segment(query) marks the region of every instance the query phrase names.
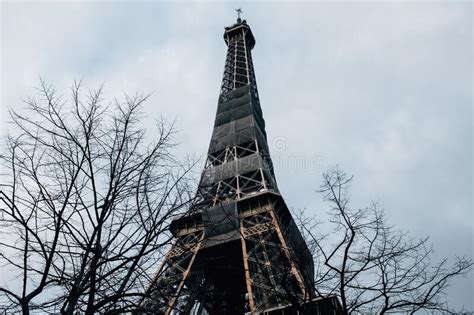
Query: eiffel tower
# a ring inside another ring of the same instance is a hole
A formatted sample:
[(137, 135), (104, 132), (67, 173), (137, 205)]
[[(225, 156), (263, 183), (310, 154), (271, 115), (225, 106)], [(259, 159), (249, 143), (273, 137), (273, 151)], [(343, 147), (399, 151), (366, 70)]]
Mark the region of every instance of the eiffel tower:
[(255, 39), (247, 22), (241, 19), (239, 14), (236, 24), (225, 28), (224, 39), (228, 47), (214, 127), (205, 165), (193, 204), (185, 215), (171, 223), (171, 229), (175, 240), (149, 289), (151, 297), (142, 304), (154, 314), (306, 314), (334, 314), (338, 304), (337, 299), (317, 299), (312, 285), (314, 269), (312, 257), (278, 189), (269, 152), (264, 121), (260, 104), (251, 52), (255, 45)]

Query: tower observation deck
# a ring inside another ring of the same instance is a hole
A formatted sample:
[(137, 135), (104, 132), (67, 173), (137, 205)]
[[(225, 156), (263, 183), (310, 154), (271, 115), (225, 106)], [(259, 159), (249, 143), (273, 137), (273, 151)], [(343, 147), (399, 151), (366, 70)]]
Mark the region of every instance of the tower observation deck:
[(157, 314), (284, 314), (337, 314), (337, 298), (321, 299), (316, 297), (313, 285), (314, 267), (311, 254), (290, 213), (278, 189), (268, 146), (264, 120), (260, 103), (251, 52), (255, 45), (255, 39), (248, 22), (239, 18), (236, 24), (225, 28), (224, 39), (228, 48), (214, 126), (205, 165), (193, 204), (185, 215), (171, 223), (171, 230), (175, 239), (173, 245), (149, 289), (150, 297), (143, 302), (144, 310)]

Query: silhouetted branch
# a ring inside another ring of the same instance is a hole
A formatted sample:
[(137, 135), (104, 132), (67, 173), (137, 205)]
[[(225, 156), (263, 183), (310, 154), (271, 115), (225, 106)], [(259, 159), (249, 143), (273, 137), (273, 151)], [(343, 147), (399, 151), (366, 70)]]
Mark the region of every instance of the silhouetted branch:
[(143, 296), (154, 269), (168, 247), (170, 239), (168, 228), (171, 219), (181, 214), (191, 197), (187, 176), (190, 167), (180, 164), (172, 155), (174, 128), (163, 120), (158, 122), (157, 139), (149, 143), (144, 129), (140, 126), (141, 106), (147, 99), (145, 95), (126, 96), (124, 101), (115, 100), (110, 104), (104, 105), (102, 88), (83, 93), (82, 82), (75, 82), (71, 90), (71, 99), (66, 101), (57, 95), (54, 87), (41, 80), (38, 99), (27, 99), (27, 112), (10, 112), (16, 134), (7, 138), (7, 154), (1, 156), (3, 170), (0, 197), (0, 222), (2, 226), (0, 248), (0, 260), (2, 267), (11, 270), (12, 278), (21, 279), (21, 286), (0, 284), (0, 302), (2, 309), (15, 312), (20, 309), (26, 315), (32, 310), (70, 314), (78, 312), (89, 314), (133, 310)]
[(408, 233), (399, 231), (388, 225), (384, 214), (374, 202), (366, 209), (354, 209), (350, 207), (349, 190), (353, 177), (336, 168), (324, 174), (320, 192), (330, 206), (329, 214), (332, 231), (326, 235), (318, 234), (322, 224), (304, 216), (303, 212), (297, 213), (296, 218), (313, 251), (316, 263), (315, 287), (319, 287), (318, 294), (324, 296), (335, 293), (340, 297), (344, 313), (378, 313), (383, 314), (391, 312), (413, 313), (419, 310), (434, 310), (451, 311), (443, 299), (446, 289), (453, 278), (465, 275), (471, 271), (473, 264), (472, 260), (464, 257), (456, 258), (453, 265), (449, 267), (447, 259), (435, 264), (431, 262), (433, 251), (428, 238), (417, 240), (411, 239)]

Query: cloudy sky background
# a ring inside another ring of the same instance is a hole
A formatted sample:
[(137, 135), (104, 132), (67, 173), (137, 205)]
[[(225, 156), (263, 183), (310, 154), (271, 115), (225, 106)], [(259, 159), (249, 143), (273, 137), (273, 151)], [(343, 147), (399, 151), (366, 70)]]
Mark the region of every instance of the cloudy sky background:
[[(241, 6), (257, 40), (253, 55), (260, 95), (279, 187), (291, 208), (306, 208), (309, 213), (323, 217), (326, 209), (317, 191), (324, 170), (335, 163), (356, 177), (352, 193), (354, 207), (363, 207), (374, 199), (385, 209), (391, 222), (418, 237), (430, 235), (436, 250), (436, 258), (473, 254), (473, 192), (472, 25), (473, 11), (471, 3), (372, 2), (259, 2), (225, 3), (203, 2), (53, 2), (43, 3), (1, 2), (1, 131), (4, 135), (8, 127), (7, 109), (21, 109), (24, 97), (34, 95), (39, 75), (56, 85), (65, 95), (74, 78), (82, 78), (91, 89), (104, 82), (107, 98), (140, 91), (154, 93), (143, 109), (147, 116), (145, 123), (153, 133), (153, 120), (162, 115), (177, 122), (180, 155), (204, 155), (210, 139), (224, 63), (226, 47), (222, 37), (224, 27), (235, 21), (234, 8)], [(455, 282), (449, 292), (449, 299), (454, 306), (474, 309), (473, 275)]]

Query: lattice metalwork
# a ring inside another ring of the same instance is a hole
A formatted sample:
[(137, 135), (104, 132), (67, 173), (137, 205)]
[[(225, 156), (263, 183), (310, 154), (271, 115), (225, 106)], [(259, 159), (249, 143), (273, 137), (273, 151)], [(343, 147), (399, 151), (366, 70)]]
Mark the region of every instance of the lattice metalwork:
[(195, 303), (194, 302), (203, 283), (203, 275), (197, 272), (191, 273), (191, 269), (195, 261), (204, 236), (203, 230), (179, 236), (176, 240), (173, 246), (166, 256), (165, 260), (159, 269), (154, 281), (150, 287), (150, 295), (153, 297), (144, 302), (144, 309), (147, 309), (156, 314), (170, 314), (174, 312), (185, 314), (189, 314)]
[(292, 256), (282, 233), (280, 226), (276, 221), (272, 206), (269, 210), (241, 218), (241, 240), (247, 267), (247, 291), (251, 293), (249, 305), (249, 311), (253, 312), (262, 311), (276, 305), (292, 302), (301, 303), (310, 297), (302, 277), (296, 265), (296, 257)]
[(267, 191), (269, 187), (273, 187), (270, 174), (266, 173), (261, 169), (257, 169), (250, 172), (233, 176), (216, 182), (212, 182), (208, 185), (201, 185), (198, 189), (195, 206), (204, 207), (213, 207), (220, 204), (225, 204), (254, 195), (257, 193)]
[(259, 152), (258, 149), (258, 145), (256, 140), (255, 140), (244, 143), (240, 145), (237, 145), (227, 148), (215, 153), (208, 154), (205, 166), (205, 170), (206, 169), (239, 159)]

